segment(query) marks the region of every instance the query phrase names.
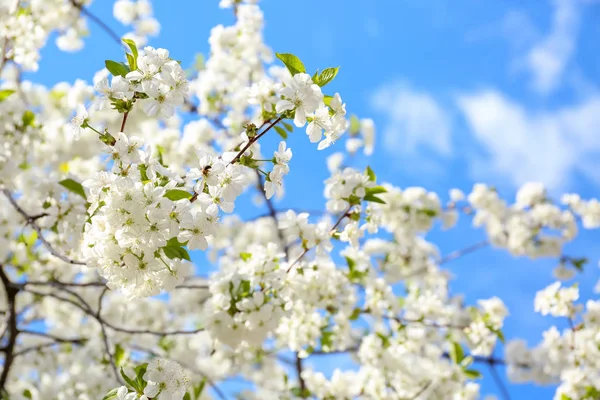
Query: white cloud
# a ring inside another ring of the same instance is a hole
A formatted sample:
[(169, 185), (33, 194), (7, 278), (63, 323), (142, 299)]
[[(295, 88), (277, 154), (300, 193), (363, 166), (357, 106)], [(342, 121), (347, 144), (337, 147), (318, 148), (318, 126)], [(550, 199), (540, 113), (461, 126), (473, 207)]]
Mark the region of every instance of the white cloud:
[(475, 139), (487, 153), (487, 158), (473, 160), (473, 172), (476, 178), (487, 177), (491, 174), (507, 179), (516, 186), (528, 181), (541, 181), (553, 189), (562, 189), (569, 185), (574, 173), (579, 173), (600, 183), (600, 96), (595, 95), (576, 105), (564, 107), (553, 111), (531, 112), (493, 89), (476, 93), (459, 96), (457, 103), (471, 129)]
[(379, 88), (371, 98), (371, 105), (378, 112), (385, 114), (387, 119), (382, 131), (383, 140), (386, 150), (395, 154), (409, 155), (419, 149), (426, 148), (442, 156), (449, 156), (452, 150), (451, 141), (451, 121), (447, 114), (434, 98), (427, 93), (415, 90), (403, 83), (395, 83)]
[(567, 66), (575, 50), (581, 10), (581, 0), (554, 0), (554, 8), (551, 31), (530, 49), (525, 58), (525, 65), (532, 74), (533, 82), (533, 88), (540, 93), (548, 93), (555, 89), (559, 84)]

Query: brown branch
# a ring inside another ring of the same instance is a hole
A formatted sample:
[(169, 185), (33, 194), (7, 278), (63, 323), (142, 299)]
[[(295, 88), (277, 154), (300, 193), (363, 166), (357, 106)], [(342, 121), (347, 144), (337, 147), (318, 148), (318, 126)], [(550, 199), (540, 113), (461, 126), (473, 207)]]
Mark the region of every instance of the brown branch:
[(265, 130), (253, 137), (249, 139), (248, 143), (247, 143), (229, 163), (229, 164), (233, 164), (237, 162), (249, 147), (250, 147), (269, 131), (272, 128), (283, 119), (283, 116), (280, 116), (274, 121), (269, 125), (267, 127)]
[(71, 0), (71, 4), (76, 8), (80, 10), (79, 12), (87, 17), (95, 23), (111, 37), (111, 39), (121, 46), (124, 46), (119, 35), (115, 32), (105, 23), (99, 18), (92, 13), (81, 4), (80, 4), (75, 0)]
[(121, 122), (120, 132), (124, 132), (125, 127), (129, 113), (130, 112), (125, 112), (123, 115), (122, 124)]
[(297, 352), (296, 354), (295, 367), (298, 378), (300, 391), (300, 396), (303, 398), (307, 398), (306, 393), (306, 384), (301, 375), (302, 375), (303, 369), (302, 359), (299, 356)]
[(3, 285), (6, 294), (9, 314), (6, 322), (8, 327), (8, 342), (6, 346), (3, 350), (5, 354), (3, 369), (0, 378), (0, 394), (6, 394), (6, 383), (10, 369), (14, 360), (16, 340), (19, 333), (17, 325), (16, 297), (19, 291), (19, 289), (13, 286), (11, 281), (7, 276), (4, 270), (4, 266), (0, 264), (0, 279)]
[(439, 260), (438, 264), (441, 265), (454, 260), (483, 248), (489, 246), (489, 241), (484, 240), (466, 248), (459, 250), (453, 252), (443, 257)]
[(86, 263), (84, 262), (72, 259), (62, 254), (55, 250), (51, 244), (46, 240), (43, 234), (43, 231), (31, 216), (30, 216), (21, 208), (13, 197), (8, 189), (2, 189), (4, 194), (15, 209), (26, 221), (27, 225), (31, 226), (35, 230), (38, 235), (38, 238), (47, 250), (54, 256), (58, 258), (67, 263), (74, 265), (86, 265)]
[(181, 335), (196, 334), (205, 330), (204, 328), (200, 328), (193, 330), (182, 330), (164, 331), (164, 332), (145, 329), (130, 329), (116, 326), (104, 319), (90, 308), (89, 304), (83, 305), (71, 299), (60, 296), (55, 293), (45, 293), (25, 288), (24, 290), (35, 295), (42, 296), (48, 296), (56, 299), (60, 301), (66, 302), (74, 306), (95, 319), (101, 324), (103, 324), (107, 327), (116, 331), (131, 334), (147, 334), (160, 337), (175, 335)]
[(504, 400), (510, 400), (510, 395), (507, 388), (496, 370), (495, 365), (496, 364), (489, 364), (489, 368), (493, 379), (498, 387)]

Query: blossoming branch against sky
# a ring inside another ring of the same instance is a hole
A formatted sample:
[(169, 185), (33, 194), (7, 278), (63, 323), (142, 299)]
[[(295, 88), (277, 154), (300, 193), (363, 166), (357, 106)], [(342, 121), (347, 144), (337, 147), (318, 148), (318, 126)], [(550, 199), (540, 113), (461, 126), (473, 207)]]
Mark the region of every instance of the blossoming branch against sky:
[(417, 0), (344, 1), (214, 0), (179, 2), (140, 0), (0, 0), (0, 374), (0, 398), (14, 400), (370, 399), (523, 399), (590, 400), (600, 398), (599, 202), (600, 108), (600, 2), (595, 0), (504, 2)]

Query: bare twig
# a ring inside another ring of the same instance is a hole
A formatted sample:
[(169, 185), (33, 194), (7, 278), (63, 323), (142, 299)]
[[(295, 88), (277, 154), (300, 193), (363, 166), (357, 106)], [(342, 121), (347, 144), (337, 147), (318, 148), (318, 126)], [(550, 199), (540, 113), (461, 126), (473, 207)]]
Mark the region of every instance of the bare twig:
[(51, 244), (44, 237), (42, 228), (39, 227), (33, 218), (26, 213), (18, 204), (11, 194), (9, 190), (3, 189), (2, 191), (16, 211), (25, 219), (27, 224), (31, 226), (36, 232), (38, 234), (38, 238), (47, 250), (54, 256), (58, 258), (67, 263), (75, 265), (86, 265), (86, 263), (81, 261), (75, 260), (68, 257), (55, 250)]
[(489, 246), (489, 242), (486, 240), (484, 240), (466, 248), (459, 250), (453, 252), (443, 257), (439, 260), (438, 264), (441, 265), (454, 260), (483, 248)]

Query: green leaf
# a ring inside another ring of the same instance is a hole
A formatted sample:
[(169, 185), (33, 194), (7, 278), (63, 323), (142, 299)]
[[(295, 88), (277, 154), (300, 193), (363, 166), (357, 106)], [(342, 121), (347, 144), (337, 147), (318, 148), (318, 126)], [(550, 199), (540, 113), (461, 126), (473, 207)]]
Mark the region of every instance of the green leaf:
[(23, 115), (22, 118), (23, 127), (33, 126), (35, 119), (35, 115), (32, 111), (28, 110), (26, 110)]
[[(119, 388), (115, 388), (108, 392), (102, 399), (103, 400), (112, 400), (117, 398), (117, 393)], [(32, 398), (30, 393), (29, 393), (29, 397), (25, 395), (25, 391), (24, 393), (25, 397), (29, 398), (30, 399)], [(28, 390), (26, 391), (29, 392)]]
[(191, 395), (189, 393), (185, 393), (184, 398), (183, 396), (183, 400), (192, 400)]
[(181, 247), (186, 245), (188, 243), (186, 242), (179, 242), (176, 236), (167, 241), (167, 246), (176, 247)]
[(162, 248), (162, 249), (167, 257), (170, 259), (184, 259), (188, 261), (191, 261), (189, 254), (186, 249), (180, 246), (166, 246)]
[(450, 351), (450, 357), (456, 364), (460, 364), (461, 362), (464, 358), (464, 352), (462, 347), (458, 343), (454, 342), (453, 341)]
[(281, 122), (283, 126), (284, 126), (286, 130), (290, 132), (290, 133), (293, 132), (294, 128), (293, 125), (290, 124), (284, 121)]
[(275, 126), (274, 128), (279, 135), (284, 139), (287, 139), (288, 135), (286, 131), (282, 128), (278, 126)]
[(118, 62), (110, 60), (105, 60), (105, 65), (109, 72), (114, 76), (120, 76), (125, 77), (125, 75), (129, 72), (130, 72), (129, 66), (123, 63)]
[(139, 365), (134, 369), (136, 376), (136, 383), (138, 384), (139, 388), (138, 392), (142, 392), (146, 386), (146, 382), (143, 377), (146, 372), (148, 364), (149, 363), (145, 363), (140, 365)]
[(503, 332), (499, 329), (495, 329), (489, 326), (488, 325), (488, 329), (489, 329), (494, 333), (495, 333), (498, 339), (504, 344), (505, 342), (505, 338)]
[(465, 376), (469, 379), (477, 379), (482, 377), (482, 375), (479, 371), (472, 369), (466, 369), (468, 370), (464, 370), (464, 372)]
[(14, 91), (16, 90), (8, 89), (2, 89), (4, 90), (0, 90), (0, 102), (5, 100), (11, 95), (16, 92)]
[(561, 394), (560, 400), (572, 400), (569, 396), (563, 393), (564, 394)]
[(276, 57), (281, 60), (292, 75), (293, 76), (299, 73), (305, 73), (306, 70), (301, 60), (296, 56), (292, 54), (288, 53), (276, 53)]
[(374, 195), (376, 194), (387, 193), (387, 189), (382, 186), (373, 186), (375, 187), (366, 188), (365, 190), (366, 194), (370, 194)]
[(351, 320), (357, 320), (359, 317), (361, 313), (361, 309), (359, 308), (355, 308), (349, 318)]
[(121, 366), (123, 363), (125, 356), (125, 351), (120, 344), (117, 344), (115, 348), (114, 354), (114, 358), (116, 366)]
[(376, 196), (371, 194), (367, 194), (363, 199), (364, 201), (369, 202), (373, 202), (381, 204), (386, 204), (385, 201)]
[(333, 344), (333, 332), (329, 331), (322, 331), (321, 344), (322, 349), (325, 350), (326, 348), (330, 348)]
[(377, 332), (376, 335), (381, 339), (384, 349), (389, 347), (391, 345), (390, 338), (387, 336), (379, 332)]
[(83, 186), (79, 183), (75, 181), (72, 179), (66, 179), (59, 182), (58, 183), (70, 191), (82, 197), (87, 200), (87, 199)]
[(127, 44), (129, 48), (130, 48), (134, 57), (138, 57), (138, 51), (137, 47), (135, 43), (132, 39), (128, 39), (124, 38), (121, 40), (126, 44)]
[(126, 53), (126, 57), (129, 65), (129, 68), (132, 70), (136, 70), (137, 68), (137, 61), (134, 57), (134, 56), (128, 53)]
[(434, 217), (438, 214), (437, 213), (435, 210), (429, 209), (420, 209), (416, 211), (419, 213), (424, 214), (429, 217)]
[(202, 379), (202, 380), (198, 385), (194, 387), (194, 391), (195, 399), (200, 399), (200, 397), (204, 389), (206, 384), (207, 379), (206, 377)]
[(240, 258), (242, 258), (242, 260), (246, 261), (252, 257), (252, 255), (251, 253), (243, 252), (241, 253), (240, 254)]
[(573, 267), (579, 271), (580, 272), (584, 271), (583, 270), (584, 265), (588, 263), (590, 261), (586, 258), (571, 258), (569, 259)]
[(352, 114), (350, 118), (350, 122), (349, 135), (354, 136), (358, 134), (360, 130), (360, 121), (356, 115)]
[(372, 181), (376, 181), (376, 176), (374, 172), (370, 167), (371, 166), (367, 166), (365, 170), (365, 175), (366, 173), (369, 177), (369, 180)]
[(120, 370), (121, 375), (129, 387), (136, 391), (141, 391), (139, 386), (138, 386), (137, 382), (128, 377), (125, 373), (123, 369), (122, 367)]
[(311, 392), (307, 389), (306, 388), (302, 389), (299, 387), (295, 387), (291, 389), (291, 392), (293, 396), (301, 398), (308, 398), (311, 396)]
[(251, 285), (250, 281), (246, 280), (242, 280), (238, 289), (238, 294), (242, 297), (246, 297), (250, 295), (251, 291)]
[(326, 106), (330, 106), (330, 104), (333, 98), (333, 96), (325, 95), (324, 98), (324, 103)]
[(165, 197), (173, 201), (175, 201), (183, 199), (190, 199), (193, 195), (186, 191), (178, 189), (171, 189), (166, 192), (164, 196)]
[(319, 75), (316, 83), (320, 86), (322, 87), (326, 85), (334, 79), (337, 74), (339, 70), (339, 66), (334, 68), (327, 68), (322, 72)]

